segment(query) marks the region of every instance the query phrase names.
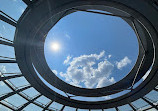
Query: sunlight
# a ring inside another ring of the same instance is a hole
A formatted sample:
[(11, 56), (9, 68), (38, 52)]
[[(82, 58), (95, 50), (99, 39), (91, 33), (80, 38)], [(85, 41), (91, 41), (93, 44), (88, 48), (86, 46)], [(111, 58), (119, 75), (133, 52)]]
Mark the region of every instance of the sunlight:
[(51, 49), (55, 51), (58, 51), (60, 48), (60, 44), (57, 42), (53, 42), (51, 45)]

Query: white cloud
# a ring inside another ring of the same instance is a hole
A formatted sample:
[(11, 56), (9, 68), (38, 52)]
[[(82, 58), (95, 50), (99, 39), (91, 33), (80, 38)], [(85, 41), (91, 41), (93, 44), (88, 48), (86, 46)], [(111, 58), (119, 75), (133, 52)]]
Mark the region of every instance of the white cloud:
[(52, 72), (56, 75), (59, 73), (55, 70), (52, 70)]
[(71, 38), (70, 35), (66, 34), (65, 35), (69, 40)]
[(125, 57), (121, 60), (118, 62), (116, 62), (116, 65), (118, 69), (121, 69), (131, 63), (131, 61), (127, 56)]
[(108, 55), (108, 58), (111, 58), (112, 56), (113, 55)]
[(65, 59), (63, 64), (69, 64), (70, 60), (72, 57), (71, 56), (67, 56), (66, 61)]
[(74, 86), (81, 87), (83, 87), (77, 83), (73, 82), (68, 83)]
[(113, 77), (112, 77), (109, 79), (105, 78), (107, 77), (102, 77), (104, 78), (101, 78), (97, 85), (97, 88), (100, 88), (105, 86), (105, 84), (108, 85), (112, 84), (110, 83), (115, 83), (115, 81)]
[[(71, 83), (71, 84), (76, 86), (80, 86), (80, 83), (83, 83), (87, 89), (88, 88), (101, 87), (108, 85), (109, 85), (115, 82), (114, 78), (110, 78), (110, 76), (112, 72), (114, 65), (107, 60), (104, 60), (101, 58), (105, 57), (105, 51), (103, 51), (99, 53), (101, 54), (80, 55), (82, 56), (72, 58), (72, 59), (70, 62), (69, 57), (65, 60), (69, 60), (68, 66), (69, 65), (66, 72), (65, 73), (61, 72), (60, 73), (61, 76), (65, 78), (67, 82)], [(101, 61), (102, 60), (104, 61)]]

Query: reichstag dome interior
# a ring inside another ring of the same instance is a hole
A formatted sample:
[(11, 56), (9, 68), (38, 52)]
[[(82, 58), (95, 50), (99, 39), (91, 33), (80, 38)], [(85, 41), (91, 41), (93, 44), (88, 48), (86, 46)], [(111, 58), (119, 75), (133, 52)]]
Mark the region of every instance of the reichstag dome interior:
[(0, 111), (158, 111), (158, 0), (0, 0)]

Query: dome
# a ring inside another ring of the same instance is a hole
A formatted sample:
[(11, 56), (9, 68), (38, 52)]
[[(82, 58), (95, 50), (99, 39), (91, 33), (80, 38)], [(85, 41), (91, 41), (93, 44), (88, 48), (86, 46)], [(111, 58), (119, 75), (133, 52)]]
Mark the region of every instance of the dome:
[(157, 22), (158, 18), (158, 0), (153, 0), (149, 1), (145, 0), (110, 0), (46, 0), (4, 0), (0, 2), (0, 73), (0, 110), (3, 111), (158, 111), (158, 26)]

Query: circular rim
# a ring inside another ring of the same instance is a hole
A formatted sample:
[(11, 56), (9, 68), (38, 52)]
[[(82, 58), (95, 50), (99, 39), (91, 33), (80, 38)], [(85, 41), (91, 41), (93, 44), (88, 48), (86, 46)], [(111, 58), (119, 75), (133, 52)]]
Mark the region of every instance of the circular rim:
[[(46, 32), (45, 34), (50, 30), (48, 26), (52, 20), (53, 19), (49, 19), (39, 30), (32, 41), (35, 44), (40, 44), (39, 46), (35, 45), (32, 47), (35, 47), (30, 50), (32, 50), (31, 54), (35, 56), (32, 57), (32, 62), (34, 66), (41, 76), (49, 83), (58, 89), (59, 89), (67, 93), (73, 94), (74, 95), (92, 97), (107, 96), (107, 95), (116, 93), (128, 88), (131, 87), (133, 80), (137, 71), (139, 67), (140, 62), (142, 61), (143, 53), (141, 46), (142, 45), (140, 45), (139, 54), (137, 61), (134, 67), (128, 75), (124, 78), (118, 82), (112, 85), (106, 87), (93, 89), (80, 88), (75, 86), (73, 86), (61, 80), (52, 72), (47, 63), (44, 54), (44, 44), (45, 38), (43, 33), (41, 37), (41, 32)], [(148, 59), (153, 56), (152, 53), (152, 49), (146, 49), (150, 51), (151, 52), (147, 55), (146, 56), (147, 59), (145, 59), (144, 64), (146, 65), (142, 66), (141, 65), (141, 69), (143, 66), (143, 70), (140, 70), (138, 74), (138, 76), (136, 82), (141, 79), (147, 70), (148, 70), (152, 63), (152, 59)], [(81, 9), (85, 8), (89, 7), (89, 6), (84, 6), (81, 8), (81, 5), (80, 7)], [(56, 17), (56, 13), (54, 16), (54, 20)], [(146, 40), (143, 38), (145, 42), (144, 44), (146, 44)], [(101, 8), (101, 6), (96, 6), (98, 9), (98, 7)], [(52, 26), (50, 25), (51, 27), (55, 24), (52, 24)], [(59, 15), (61, 14), (59, 13), (58, 13)], [(63, 12), (62, 15), (63, 17)], [(151, 45), (150, 43), (149, 45)], [(104, 10), (104, 7), (103, 8)], [(65, 15), (65, 12), (64, 13)], [(139, 43), (140, 44), (140, 41)], [(53, 81), (54, 80), (56, 81)]]
[[(55, 101), (57, 101), (60, 103), (62, 102), (62, 104), (69, 104), (69, 106), (84, 108), (91, 107), (95, 109), (98, 109), (98, 107), (100, 108), (111, 107), (110, 105), (105, 105), (106, 103), (113, 103), (113, 104), (114, 107), (114, 103), (113, 102), (116, 101), (118, 98), (116, 99), (107, 101), (103, 103), (102, 101), (100, 102), (83, 102), (70, 99), (64, 97), (60, 97), (62, 96), (57, 94), (52, 94), (53, 92), (45, 85), (42, 82), (37, 76), (32, 64), (31, 61), (33, 61), (33, 64), (41, 64), (43, 66), (40, 68), (45, 68), (46, 70), (49, 69), (40, 63), (44, 61), (36, 61), (36, 63), (35, 62), (35, 58), (38, 57), (40, 58), (38, 54), (39, 54), (38, 51), (39, 50), (41, 50), (41, 47), (42, 45), (37, 48), (37, 50), (35, 50), (29, 46), (26, 46), (26, 44), (30, 44), (30, 41), (24, 41), (29, 39), (26, 39), (26, 34), (23, 38), (21, 37), (25, 32), (28, 27), (23, 27), (24, 23), (26, 25), (25, 23), (29, 23), (31, 21), (28, 21), (27, 17), (30, 14), (34, 14), (31, 11), (37, 11), (36, 8), (32, 7), (34, 8), (28, 13), (27, 12), (28, 15), (26, 15), (20, 20), (18, 28), (16, 31), (15, 46), (16, 55), (19, 66), (25, 76), (31, 84), (37, 88), (37, 90), (41, 90), (38, 92), (45, 92), (44, 95), (47, 95), (50, 99), (51, 93), (52, 95), (51, 99), (54, 95), (54, 97), (58, 97), (58, 101), (57, 98)], [(33, 30), (27, 30), (27, 32), (34, 33), (32, 32), (38, 32), (41, 27), (33, 24), (28, 24), (35, 27), (34, 28)], [(96, 2), (92, 3), (93, 2), (82, 2), (80, 5), (83, 3), (83, 5), (90, 4), (96, 4)], [(47, 31), (45, 33), (43, 29), (43, 32), (40, 31), (40, 35), (44, 38)], [(153, 31), (152, 26), (149, 25), (151, 24), (146, 23), (145, 25), (149, 26), (145, 28), (147, 28), (151, 27), (150, 32)], [(142, 18), (136, 14), (136, 16), (138, 20), (143, 20), (144, 22), (144, 18)], [(152, 70), (150, 75), (154, 75), (156, 70), (154, 71)], [(60, 9), (56, 12), (61, 11), (64, 9), (58, 8)], [(112, 4), (109, 2), (107, 2), (103, 1), (107, 4)], [(32, 16), (34, 23), (37, 19), (36, 20)], [(35, 54), (37, 55), (33, 57), (30, 55)], [(34, 36), (39, 34), (37, 33), (35, 33)], [(137, 91), (132, 91), (131, 94)], [(36, 41), (35, 41), (34, 43), (40, 43)], [(121, 6), (122, 9), (125, 6)], [(21, 40), (24, 39), (24, 40), (22, 43)], [(151, 40), (147, 40), (148, 42), (150, 41), (151, 43)], [(34, 45), (32, 44), (30, 45), (34, 47)], [(150, 55), (149, 51), (149, 52), (147, 53), (145, 53)], [(150, 61), (150, 59), (147, 59), (147, 61)], [(148, 46), (152, 46), (151, 47), (153, 46), (149, 44)], [(49, 92), (44, 91), (45, 89)], [(68, 8), (64, 6), (63, 8)], [(153, 65), (153, 69), (154, 67), (156, 65)], [(32, 77), (28, 77), (30, 76), (30, 73)], [(75, 5), (79, 5), (77, 4), (72, 4)], [(111, 5), (115, 5), (115, 3)], [(41, 43), (42, 44), (44, 41), (41, 42)], [(108, 101), (114, 101), (112, 102), (110, 102)], [(121, 103), (123, 102), (117, 101)], [(148, 92), (148, 89), (147, 91), (144, 92)], [(154, 46), (156, 44), (155, 42)], [(145, 66), (147, 66), (146, 63)], [(153, 77), (151, 76), (150, 76), (151, 78)], [(149, 82), (148, 78), (146, 81), (148, 80)], [(83, 105), (84, 103), (86, 105)], [(33, 38), (32, 35), (31, 37)], [(97, 92), (98, 94), (98, 89)], [(103, 95), (105, 94), (100, 94)], [(153, 35), (152, 33), (151, 35)], [(101, 87), (100, 89), (102, 89)], [(69, 88), (68, 90), (70, 90)], [(81, 103), (82, 105), (80, 105)], [(50, 27), (51, 29), (51, 26)], [(37, 44), (36, 45), (37, 47)], [(40, 87), (41, 86), (43, 87)], [(42, 89), (39, 89), (40, 88)]]

